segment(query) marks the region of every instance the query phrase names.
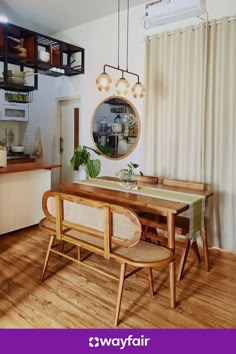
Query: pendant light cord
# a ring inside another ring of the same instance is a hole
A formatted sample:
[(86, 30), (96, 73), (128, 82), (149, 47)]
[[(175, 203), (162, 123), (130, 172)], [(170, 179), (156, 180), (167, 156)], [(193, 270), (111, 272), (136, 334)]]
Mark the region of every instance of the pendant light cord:
[(129, 0), (127, 0), (127, 51), (126, 66), (126, 71), (128, 71), (128, 63), (129, 65), (128, 61), (129, 47)]
[(119, 70), (119, 66), (120, 50), (120, 0), (118, 0), (118, 68)]

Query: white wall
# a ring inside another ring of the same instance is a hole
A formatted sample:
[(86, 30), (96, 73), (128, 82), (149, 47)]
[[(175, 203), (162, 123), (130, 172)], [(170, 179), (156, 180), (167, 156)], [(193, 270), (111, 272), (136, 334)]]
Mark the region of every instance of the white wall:
[[(62, 97), (79, 96), (81, 101), (80, 114), (80, 144), (92, 146), (92, 140), (90, 134), (90, 128), (91, 118), (95, 108), (99, 102), (108, 96), (108, 94), (98, 92), (95, 82), (97, 77), (101, 72), (105, 63), (117, 66), (117, 14), (115, 14), (80, 26), (69, 29), (61, 33), (57, 34), (58, 38), (81, 46), (85, 48), (85, 74), (71, 78), (54, 78), (39, 76), (39, 90), (34, 93), (34, 101), (31, 105), (31, 120), (34, 120), (34, 126), (41, 126), (44, 155), (45, 162), (53, 162), (55, 154), (56, 119), (57, 119), (56, 106), (56, 102), (55, 98)], [(139, 74), (141, 81), (144, 81), (145, 36), (154, 33), (161, 32), (178, 27), (183, 27), (191, 23), (199, 22), (199, 20), (193, 19), (179, 23), (171, 24), (146, 30), (143, 27), (142, 17), (144, 12), (144, 6), (139, 6), (130, 10), (130, 30), (129, 53), (129, 70)], [(236, 0), (230, 0), (219, 1), (211, 0), (207, 0), (207, 9), (209, 13), (209, 18), (219, 18), (223, 16), (231, 16), (236, 14)], [(128, 161), (141, 163), (141, 148), (142, 144), (140, 140), (139, 145), (129, 157), (123, 160), (113, 161), (102, 158), (102, 175), (114, 175), (116, 171), (125, 166)], [(125, 69), (126, 49), (126, 14), (122, 12), (121, 27), (121, 43), (120, 66)], [(133, 102), (139, 113), (142, 124), (145, 124), (145, 118), (143, 115), (143, 106), (144, 100), (134, 100), (130, 94), (126, 97)], [(108, 70), (115, 82), (118, 77), (115, 70)], [(129, 76), (130, 83), (134, 85), (135, 81), (133, 76)], [(112, 89), (110, 95), (114, 95), (114, 89)]]

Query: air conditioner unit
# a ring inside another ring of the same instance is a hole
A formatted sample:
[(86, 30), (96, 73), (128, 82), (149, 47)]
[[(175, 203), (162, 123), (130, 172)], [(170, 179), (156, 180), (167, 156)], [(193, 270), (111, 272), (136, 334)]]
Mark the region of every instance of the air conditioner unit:
[(188, 18), (198, 16), (204, 13), (205, 9), (205, 0), (157, 0), (147, 3), (145, 6), (145, 20), (146, 24), (150, 27), (178, 21)]

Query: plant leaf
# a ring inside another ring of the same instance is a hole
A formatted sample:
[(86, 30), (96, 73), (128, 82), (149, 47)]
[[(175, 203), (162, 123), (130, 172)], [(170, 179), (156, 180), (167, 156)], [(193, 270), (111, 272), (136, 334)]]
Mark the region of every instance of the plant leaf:
[(138, 164), (132, 163), (133, 168), (138, 168), (140, 166)]
[(95, 178), (99, 175), (101, 167), (101, 163), (100, 160), (96, 159), (97, 160), (89, 160), (86, 165), (86, 171), (87, 175), (91, 178)]

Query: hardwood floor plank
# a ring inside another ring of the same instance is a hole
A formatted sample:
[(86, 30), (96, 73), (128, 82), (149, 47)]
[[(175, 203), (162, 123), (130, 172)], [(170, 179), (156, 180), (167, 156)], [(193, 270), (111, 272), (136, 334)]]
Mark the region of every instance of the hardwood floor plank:
[[(102, 275), (57, 256), (53, 255), (50, 259), (44, 283), (40, 283), (40, 277), (49, 238), (36, 227), (32, 227), (1, 236), (0, 243), (0, 328), (113, 328), (118, 283)], [(143, 270), (137, 273), (125, 281), (119, 328), (235, 328), (236, 324), (236, 255), (211, 248), (210, 253), (211, 271), (208, 273), (195, 262), (191, 256), (187, 262), (183, 280), (177, 284), (177, 306), (174, 310), (169, 307), (169, 294), (168, 271), (164, 269), (153, 270), (155, 297), (149, 296), (147, 271)], [(86, 259), (87, 263), (101, 269), (106, 269), (115, 274), (119, 274), (119, 265), (93, 254)], [(69, 253), (76, 256), (76, 248)], [(128, 266), (128, 272), (133, 269)], [(82, 256), (86, 254), (82, 249)]]

